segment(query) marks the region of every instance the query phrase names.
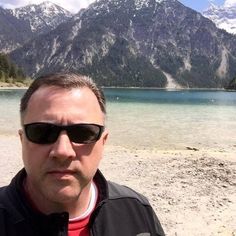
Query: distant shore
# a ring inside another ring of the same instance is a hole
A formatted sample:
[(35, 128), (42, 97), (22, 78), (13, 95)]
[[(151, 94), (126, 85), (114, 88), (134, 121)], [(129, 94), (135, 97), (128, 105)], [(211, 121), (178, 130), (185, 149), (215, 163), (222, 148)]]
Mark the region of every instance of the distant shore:
[(214, 90), (225, 91), (225, 89), (223, 88), (169, 88), (153, 87), (127, 87), (117, 86), (119, 87), (113, 86), (102, 86), (102, 88), (107, 88), (107, 89), (111, 88), (111, 89), (115, 88), (120, 89), (145, 89), (149, 90), (147, 89), (153, 90), (151, 89), (158, 90), (164, 90), (173, 91), (177, 90), (175, 91), (181, 90), (179, 91), (184, 90)]
[(29, 87), (25, 84), (19, 82), (13, 83), (0, 82), (0, 89), (24, 89)]
[(25, 86), (19, 87), (15, 86), (9, 87), (11, 86), (7, 87), (1, 87), (0, 85), (0, 90), (10, 90), (8, 89), (15, 90), (26, 89), (29, 87), (23, 87)]
[[(193, 90), (212, 91), (210, 90), (214, 91), (218, 90), (219, 91), (230, 91), (234, 92), (236, 90), (227, 90), (223, 88), (169, 88), (151, 87), (127, 87), (117, 86), (119, 87), (114, 86), (110, 86), (106, 87), (107, 86), (102, 86), (102, 88), (109, 89), (140, 89), (155, 90), (159, 90), (176, 91), (189, 90)], [(27, 89), (28, 87), (27, 85), (20, 83), (17, 84), (7, 83), (0, 82), (0, 89)]]

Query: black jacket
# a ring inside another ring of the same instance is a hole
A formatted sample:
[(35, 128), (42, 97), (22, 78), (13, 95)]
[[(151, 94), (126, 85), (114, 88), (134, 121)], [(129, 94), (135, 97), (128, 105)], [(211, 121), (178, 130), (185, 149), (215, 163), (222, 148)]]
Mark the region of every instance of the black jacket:
[[(146, 198), (132, 190), (126, 187), (115, 184), (116, 183), (107, 182), (100, 172), (99, 170), (95, 175), (94, 179), (99, 189), (99, 203), (90, 218), (90, 236), (163, 236), (164, 233), (160, 224), (154, 212)], [(34, 211), (27, 202), (22, 189), (22, 184), (26, 174), (25, 170), (23, 169), (16, 175), (8, 186), (0, 188), (0, 236), (66, 236), (68, 228), (68, 220), (69, 216), (67, 212), (57, 213), (46, 215)]]

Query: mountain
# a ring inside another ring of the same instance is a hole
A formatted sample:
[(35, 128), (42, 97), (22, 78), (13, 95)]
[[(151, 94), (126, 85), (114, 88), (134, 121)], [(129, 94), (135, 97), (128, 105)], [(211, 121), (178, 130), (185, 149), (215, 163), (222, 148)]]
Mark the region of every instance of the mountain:
[(19, 19), (25, 21), (25, 22), (29, 22), (31, 30), (34, 33), (39, 34), (48, 32), (57, 27), (58, 25), (72, 17), (72, 13), (57, 5), (47, 1), (37, 5), (33, 4), (25, 6), (26, 7), (17, 8), (12, 10), (8, 10), (10, 13)]
[(29, 23), (18, 19), (12, 15), (6, 10), (0, 7), (0, 51), (6, 53), (11, 51), (15, 49), (21, 45), (29, 38), (31, 38), (33, 34), (32, 33), (30, 29)]
[(208, 18), (212, 20), (216, 25), (218, 27), (225, 30), (230, 33), (235, 34), (236, 34), (236, 7), (234, 6), (223, 6), (219, 7), (213, 4), (211, 4), (209, 8), (207, 10), (203, 11), (203, 15)]
[(185, 6), (176, 0), (101, 0), (94, 3), (68, 21), (61, 24), (49, 33), (38, 37), (11, 53), (11, 58), (31, 76), (37, 76), (49, 72), (63, 70), (77, 71), (92, 76), (99, 84), (109, 86), (137, 86), (154, 87), (174, 87), (223, 87), (236, 73), (236, 37), (216, 27), (214, 23), (197, 12)]
[(57, 27), (61, 23), (66, 21), (72, 17), (72, 14), (64, 9), (56, 5), (49, 2), (45, 2), (38, 5), (29, 5), (24, 7), (13, 9), (14, 10), (0, 8), (0, 52), (7, 53), (21, 46), (28, 41), (36, 37), (40, 34), (46, 33)]

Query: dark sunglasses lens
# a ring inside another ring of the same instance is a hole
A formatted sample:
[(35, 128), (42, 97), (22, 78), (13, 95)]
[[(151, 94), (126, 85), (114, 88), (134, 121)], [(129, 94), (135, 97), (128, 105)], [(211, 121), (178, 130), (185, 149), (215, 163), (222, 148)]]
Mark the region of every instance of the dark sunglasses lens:
[(25, 132), (28, 139), (32, 142), (40, 144), (47, 144), (55, 142), (57, 140), (60, 130), (56, 129), (58, 128), (52, 124), (34, 123), (36, 124), (31, 124), (25, 125)]
[(73, 125), (67, 128), (67, 132), (71, 141), (77, 143), (82, 143), (86, 144), (91, 143), (96, 141), (100, 138), (103, 128), (104, 127), (93, 124), (79, 124), (77, 125)]

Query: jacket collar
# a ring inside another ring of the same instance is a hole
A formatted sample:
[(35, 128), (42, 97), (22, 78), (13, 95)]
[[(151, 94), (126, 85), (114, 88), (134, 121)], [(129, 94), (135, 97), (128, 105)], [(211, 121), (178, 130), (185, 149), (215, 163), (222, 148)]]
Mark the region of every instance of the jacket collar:
[(109, 194), (108, 191), (108, 185), (107, 181), (103, 175), (102, 174), (100, 170), (97, 170), (96, 175), (95, 173), (94, 179), (93, 179), (95, 183), (98, 188), (99, 195), (98, 200), (98, 202), (101, 202), (107, 199), (108, 199)]

